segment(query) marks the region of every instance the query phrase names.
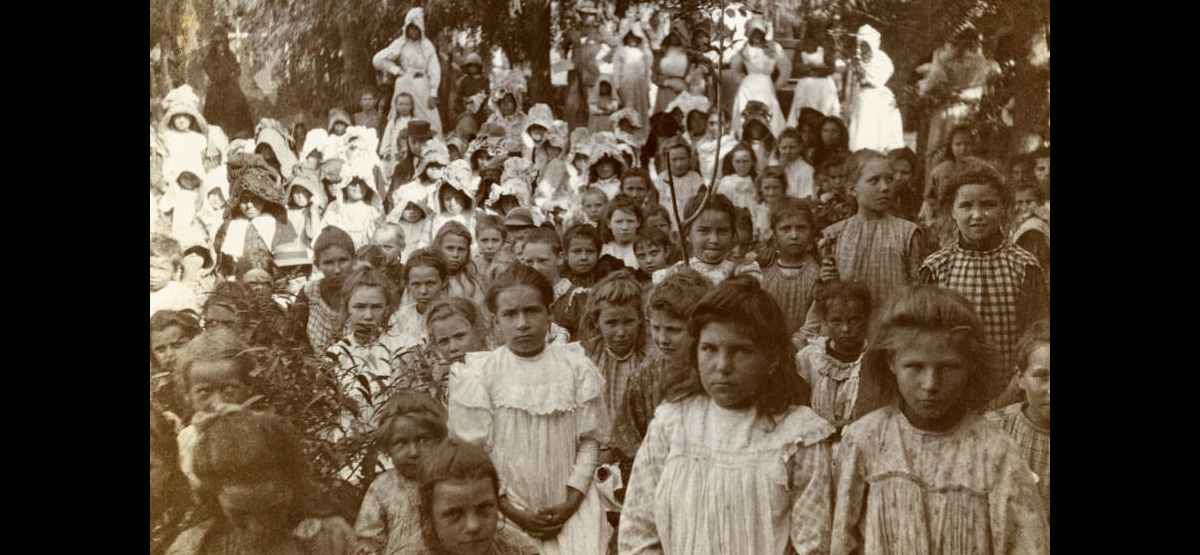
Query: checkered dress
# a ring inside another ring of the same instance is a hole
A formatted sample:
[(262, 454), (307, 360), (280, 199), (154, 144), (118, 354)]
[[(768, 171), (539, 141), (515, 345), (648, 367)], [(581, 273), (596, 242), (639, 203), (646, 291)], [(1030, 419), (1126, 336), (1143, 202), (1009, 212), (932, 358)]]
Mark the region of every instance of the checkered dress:
[(308, 338), (315, 353), (322, 353), (343, 333), (344, 319), (340, 312), (327, 304), (321, 297), (319, 287), (320, 280), (314, 280), (306, 284), (304, 291), (309, 301), (309, 314), (306, 329)]
[(1000, 355), (1003, 368), (1010, 368), (1018, 341), (1022, 331), (1018, 308), (1027, 292), (1022, 290), (1027, 269), (1032, 266), (1039, 267), (1037, 259), (1030, 253), (1006, 241), (991, 250), (977, 251), (964, 249), (957, 243), (939, 250), (925, 259), (921, 269), (932, 273), (932, 283), (960, 294), (973, 304), (982, 320), (987, 338)]
[(918, 233), (917, 225), (890, 215), (876, 219), (868, 219), (856, 215), (829, 226), (822, 232), (827, 241), (833, 241), (833, 257), (840, 279), (864, 283), (869, 289), (876, 304), (882, 303), (895, 289), (917, 282), (922, 252), (910, 252), (920, 248), (912, 248), (914, 235)]
[(986, 419), (995, 422), (1011, 436), (1032, 470), (1038, 477), (1038, 491), (1042, 499), (1049, 522), (1050, 506), (1050, 431), (1037, 426), (1024, 415), (1025, 403), (1015, 403), (995, 412), (985, 414)]

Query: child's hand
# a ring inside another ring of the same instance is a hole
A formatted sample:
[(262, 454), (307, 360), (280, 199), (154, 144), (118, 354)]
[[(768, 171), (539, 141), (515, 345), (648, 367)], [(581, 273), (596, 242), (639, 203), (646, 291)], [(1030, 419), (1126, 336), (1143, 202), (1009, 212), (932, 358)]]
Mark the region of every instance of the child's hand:
[(824, 259), (821, 264), (820, 277), (821, 281), (826, 282), (833, 281), (837, 281), (839, 278), (838, 272), (836, 266), (832, 260), (828, 259)]
[[(562, 503), (549, 508), (538, 511), (537, 516), (546, 528), (547, 531), (552, 528), (560, 528), (578, 509), (584, 499), (584, 495), (580, 492), (572, 488), (568, 488), (567, 499)], [(553, 534), (557, 536), (557, 529)]]
[(524, 511), (513, 506), (508, 501), (506, 497), (502, 497), (500, 507), (502, 514), (524, 531), (528, 533), (532, 536), (539, 539), (549, 539), (556, 536), (561, 527), (553, 531), (553, 534), (546, 538), (541, 537), (551, 531), (547, 530), (543, 519), (539, 517), (537, 513), (530, 511)]

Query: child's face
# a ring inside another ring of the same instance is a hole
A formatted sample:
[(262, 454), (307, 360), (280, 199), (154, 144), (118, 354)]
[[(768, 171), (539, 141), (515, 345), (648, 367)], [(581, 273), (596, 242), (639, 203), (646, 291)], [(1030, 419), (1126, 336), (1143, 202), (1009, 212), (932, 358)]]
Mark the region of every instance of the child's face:
[(820, 135), (822, 143), (826, 146), (833, 146), (838, 141), (841, 132), (839, 126), (831, 122), (824, 124), (821, 128)]
[(895, 187), (906, 187), (911, 179), (913, 170), (911, 163), (905, 159), (896, 160), (891, 163), (892, 173), (892, 182)]
[(331, 130), (331, 133), (336, 136), (340, 136), (344, 134), (348, 126), (343, 122), (339, 121), (340, 122), (335, 122)]
[(478, 236), (478, 243), (482, 254), (487, 257), (494, 256), (503, 246), (503, 235), (500, 230), (493, 228), (482, 229)]
[(254, 552), (268, 552), (273, 547), (285, 542), (290, 530), (290, 518), (294, 492), (279, 478), (272, 478), (255, 484), (224, 485), (220, 489), (217, 496), (219, 504), (225, 517), (233, 527), (241, 532), (240, 537)]
[(733, 245), (733, 227), (728, 214), (723, 211), (709, 209), (702, 212), (698, 219), (693, 223), (689, 232), (689, 239), (693, 254), (703, 262), (711, 264), (717, 264), (723, 261), (728, 255)]
[(614, 210), (608, 223), (610, 229), (617, 244), (626, 245), (633, 241), (638, 229), (640, 223), (636, 215), (630, 212), (623, 210)]
[(171, 126), (178, 131), (186, 131), (190, 128), (192, 119), (189, 115), (183, 114), (178, 114), (173, 117), (171, 121)]
[(150, 256), (150, 291), (156, 291), (160, 290), (167, 285), (175, 274), (176, 270), (175, 266), (169, 258), (157, 256)]
[(989, 185), (970, 184), (960, 187), (956, 192), (952, 212), (952, 216), (962, 237), (971, 243), (978, 243), (995, 237), (1000, 231), (1003, 204), (997, 191)]
[(469, 258), (470, 254), (470, 250), (468, 239), (457, 235), (448, 235), (442, 238), (440, 247), (441, 253), (446, 260), (447, 264), (447, 269), (453, 274), (461, 270)]
[(734, 171), (738, 176), (743, 177), (749, 176), (753, 164), (750, 152), (744, 150), (740, 150), (735, 152), (731, 160)]
[(1038, 206), (1036, 193), (1030, 189), (1023, 189), (1017, 191), (1015, 195), (1015, 207), (1019, 214), (1025, 215), (1032, 213)]
[(783, 254), (791, 258), (799, 258), (811, 251), (814, 238), (814, 231), (806, 219), (799, 216), (790, 216), (782, 219), (777, 223), (773, 230), (776, 241)]
[(390, 266), (398, 260), (406, 245), (404, 237), (398, 233), (388, 229), (380, 229), (374, 234), (373, 239), (374, 244), (378, 245), (385, 256), (385, 264)]
[(574, 159), (573, 162), (574, 167), (581, 172), (585, 172), (587, 168), (588, 162), (588, 157), (582, 154), (577, 154)]
[(661, 230), (669, 237), (671, 237), (671, 224), (664, 215), (657, 214), (648, 217), (646, 220), (646, 225), (654, 226)]
[(401, 214), (401, 219), (408, 223), (415, 223), (421, 220), (424, 215), (422, 210), (410, 203), (404, 209)]
[(248, 219), (253, 219), (263, 214), (264, 202), (256, 196), (245, 192), (240, 198), (239, 207), (244, 217)]
[(367, 92), (362, 94), (360, 98), (360, 108), (364, 111), (369, 111), (375, 108), (376, 103), (375, 94)]
[(684, 177), (690, 170), (691, 165), (690, 152), (687, 148), (678, 147), (670, 150), (671, 159), (669, 163), (669, 168), (672, 175), (676, 177)]
[(387, 307), (386, 296), (382, 288), (374, 286), (357, 287), (352, 291), (347, 304), (347, 313), (348, 321), (351, 331), (364, 337), (375, 338), (386, 323), (387, 313)]
[(516, 105), (515, 98), (511, 95), (506, 95), (499, 101), (498, 106), (503, 116), (507, 117), (513, 114), (516, 109)]
[(214, 189), (207, 196), (207, 200), (212, 210), (218, 212), (222, 211), (226, 208), (226, 204), (224, 198), (219, 190)]
[(687, 123), (689, 131), (693, 137), (698, 138), (706, 135), (709, 127), (709, 118), (698, 112), (693, 112), (687, 116)]
[(773, 203), (784, 198), (785, 194), (783, 184), (778, 178), (772, 177), (762, 179), (761, 188), (765, 202), (769, 203)]
[(559, 278), (558, 268), (562, 261), (562, 256), (554, 254), (552, 245), (541, 242), (526, 243), (519, 257), (520, 262), (541, 272), (552, 284), (557, 282)]
[(583, 208), (590, 220), (597, 223), (601, 218), (607, 203), (604, 198), (598, 195), (589, 194), (584, 196), (582, 200)]
[(431, 511), (434, 530), (441, 542), (439, 547), (447, 553), (455, 555), (481, 555), (490, 551), (490, 539), (495, 535), (499, 518), (498, 502), (492, 482), (487, 477), (439, 482), (434, 488), (431, 498)]
[(599, 91), (600, 95), (605, 96), (610, 95), (612, 91), (611, 85), (607, 82), (601, 82), (599, 85)]
[(1026, 165), (1022, 163), (1014, 163), (1011, 169), (1012, 182), (1018, 184), (1025, 180), (1028, 175), (1028, 169)]
[(193, 363), (189, 371), (188, 401), (196, 412), (212, 412), (222, 404), (240, 404), (247, 398), (249, 391), (248, 385), (242, 381), (237, 361), (229, 359), (220, 359), (216, 360), (201, 360)]
[(615, 169), (614, 164), (610, 161), (606, 160), (599, 163), (596, 167), (596, 171), (598, 179), (609, 179), (615, 175)]
[(529, 128), (528, 132), (530, 137), (534, 143), (541, 143), (545, 137), (546, 129), (538, 125), (534, 125)]
[(630, 134), (634, 133), (637, 129), (627, 120), (623, 119), (619, 122), (618, 126), (621, 131), (625, 133)]
[(169, 326), (150, 333), (150, 347), (161, 370), (167, 372), (173, 371), (175, 365), (177, 352), (187, 344), (189, 340), (182, 327), (176, 326)]
[(273, 282), (271, 276), (267, 271), (257, 268), (245, 272), (240, 281), (249, 291), (253, 295), (263, 296), (270, 293)]
[(959, 133), (954, 135), (951, 145), (951, 150), (952, 154), (956, 160), (972, 155), (973, 147), (972, 141), (970, 135), (965, 133)]
[(443, 175), (443, 166), (435, 163), (430, 163), (426, 168), (424, 173), (427, 181), (430, 182), (435, 182), (442, 179)]
[(422, 459), (439, 443), (435, 435), (423, 425), (415, 419), (406, 416), (397, 418), (392, 423), (388, 452), (398, 472), (403, 476), (411, 480), (420, 479)]
[(346, 197), (348, 201), (355, 202), (363, 200), (365, 192), (363, 186), (358, 183), (351, 183), (346, 188)]
[(450, 362), (457, 362), (462, 360), (466, 353), (482, 351), (486, 349), (483, 339), (464, 317), (456, 315), (435, 321), (429, 327), (429, 332), (435, 346), (443, 360)]
[(667, 255), (663, 247), (648, 241), (643, 241), (635, 245), (635, 254), (640, 269), (651, 274), (656, 271), (667, 267)]
[(1038, 183), (1045, 185), (1049, 184), (1050, 180), (1050, 158), (1048, 157), (1036, 159), (1034, 170), (1034, 176)]
[(793, 137), (789, 136), (781, 139), (778, 146), (781, 159), (784, 164), (789, 164), (799, 157), (801, 150), (799, 142)]
[(1024, 390), (1028, 404), (1027, 413), (1035, 423), (1048, 428), (1050, 421), (1050, 343), (1042, 343), (1030, 353), (1025, 370), (1021, 374), (1018, 381), (1019, 386)]
[(637, 306), (633, 304), (615, 304), (605, 301), (601, 301), (597, 322), (605, 346), (618, 357), (623, 356), (630, 352), (634, 346), (636, 339), (641, 333), (641, 317)]
[(842, 299), (830, 301), (825, 317), (834, 347), (841, 352), (850, 353), (855, 353), (860, 351), (863, 345), (870, 315), (860, 301)]
[(638, 203), (642, 203), (648, 191), (648, 186), (640, 175), (632, 175), (623, 180), (621, 191), (631, 197)]
[(576, 274), (586, 274), (590, 272), (594, 269), (598, 259), (599, 251), (591, 240), (583, 237), (576, 237), (571, 239), (567, 253), (567, 263), (572, 272)]
[(414, 108), (413, 101), (408, 95), (403, 95), (395, 98), (395, 104), (398, 115), (402, 117), (412, 117)]
[(693, 345), (690, 336), (687, 332), (687, 324), (686, 320), (679, 318), (668, 312), (656, 309), (651, 309), (649, 315), (650, 336), (654, 344), (664, 356), (669, 359), (675, 356), (684, 354)]
[(464, 210), (464, 204), (457, 195), (452, 194), (445, 199), (444, 206), (445, 211), (452, 216), (460, 215)]
[(875, 212), (886, 212), (891, 205), (892, 197), (890, 164), (884, 159), (876, 159), (869, 162), (863, 169), (859, 179), (855, 186), (855, 193), (860, 207)]
[(353, 266), (354, 259), (353, 254), (343, 247), (333, 246), (325, 249), (318, 254), (317, 266), (321, 271), (325, 278), (339, 282), (347, 277)]
[(962, 408), (962, 403), (971, 371), (968, 359), (961, 354), (958, 347), (947, 334), (935, 332), (920, 332), (909, 343), (891, 353), (890, 368), (895, 377), (900, 394), (904, 401), (904, 414), (914, 426), (926, 430), (940, 430), (956, 422)]
[(518, 356), (528, 356), (538, 353), (544, 348), (546, 336), (550, 327), (550, 318), (549, 311), (540, 294), (534, 287), (526, 285), (517, 285), (501, 290), (496, 298), (496, 326), (509, 349)]
[(441, 297), (447, 286), (436, 268), (425, 266), (413, 268), (408, 277), (407, 287), (413, 300), (422, 311), (432, 303)]
[(731, 323), (715, 321), (704, 326), (699, 335), (696, 347), (698, 368), (702, 385), (711, 399), (722, 406), (731, 409), (747, 408), (753, 404), (766, 377), (767, 360), (763, 351), (741, 327)]

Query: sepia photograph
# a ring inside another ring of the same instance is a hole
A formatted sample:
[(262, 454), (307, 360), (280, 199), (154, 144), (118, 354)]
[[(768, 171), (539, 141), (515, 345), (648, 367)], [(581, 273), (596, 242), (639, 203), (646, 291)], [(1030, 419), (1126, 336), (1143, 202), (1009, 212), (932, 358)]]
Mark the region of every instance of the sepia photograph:
[(1025, 0), (150, 0), (150, 555), (566, 555), (1049, 554), (1050, 544), (1050, 1)]

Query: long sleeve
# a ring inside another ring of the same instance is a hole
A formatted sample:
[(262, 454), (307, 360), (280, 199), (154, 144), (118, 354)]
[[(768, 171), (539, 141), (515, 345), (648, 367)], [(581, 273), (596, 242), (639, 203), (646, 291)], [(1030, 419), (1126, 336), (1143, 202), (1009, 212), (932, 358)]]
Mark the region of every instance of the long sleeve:
[(1006, 453), (999, 470), (1001, 477), (989, 496), (990, 522), (993, 543), (992, 552), (998, 554), (1038, 554), (1049, 553), (1050, 533), (1043, 505), (1034, 480), (1034, 475), (1025, 461), (1020, 459), (1014, 444)]
[(779, 77), (776, 83), (777, 89), (783, 88), (787, 83), (792, 71), (792, 64), (789, 58), (784, 52), (781, 46), (775, 42), (774, 47), (776, 63), (776, 67), (779, 72)]
[(384, 71), (390, 74), (397, 70), (404, 70), (401, 66), (394, 61), (399, 57), (400, 51), (405, 39), (402, 37), (397, 39), (373, 56), (372, 61), (373, 66), (380, 71)]
[(839, 455), (835, 470), (837, 477), (831, 537), (831, 554), (836, 555), (846, 555), (860, 552), (862, 547), (862, 538), (860, 523), (865, 506), (866, 492), (865, 470), (861, 462), (861, 455), (857, 442), (858, 438), (851, 426), (844, 431)]
[(909, 240), (907, 249), (908, 255), (905, 261), (906, 265), (906, 274), (909, 284), (914, 284), (918, 283), (920, 270), (924, 261), (928, 254), (924, 234), (924, 233), (919, 227), (912, 235)]
[(1049, 306), (1049, 295), (1045, 283), (1046, 283), (1041, 266), (1026, 266), (1024, 283), (1021, 290), (1022, 295), (1018, 311), (1018, 318), (1022, 331), (1036, 321), (1050, 317)]
[(658, 483), (663, 471), (669, 448), (665, 419), (656, 419), (651, 421), (646, 437), (638, 451), (627, 487), (618, 534), (618, 550), (623, 555), (660, 554), (664, 552), (661, 540), (658, 534), (654, 513)]
[(440, 61), (433, 43), (428, 39), (422, 39), (421, 47), (426, 59), (426, 66), (425, 71), (429, 84), (429, 98), (437, 98), (441, 79), (441, 72)]
[(386, 508), (381, 497), (386, 494), (382, 490), (383, 480), (377, 478), (368, 489), (363, 499), (360, 510), (355, 523), (355, 529), (358, 540), (357, 555), (373, 555), (382, 553), (388, 542), (387, 517)]
[(598, 464), (599, 442), (594, 439), (582, 439), (578, 446), (575, 460), (570, 477), (566, 485), (582, 493), (586, 494)]
[(796, 454), (792, 464), (792, 489), (798, 493), (794, 500), (791, 515), (791, 534), (792, 545), (797, 555), (816, 554), (829, 554), (833, 509), (833, 475), (831, 461), (831, 447), (829, 441), (822, 441), (816, 444), (801, 448)]

